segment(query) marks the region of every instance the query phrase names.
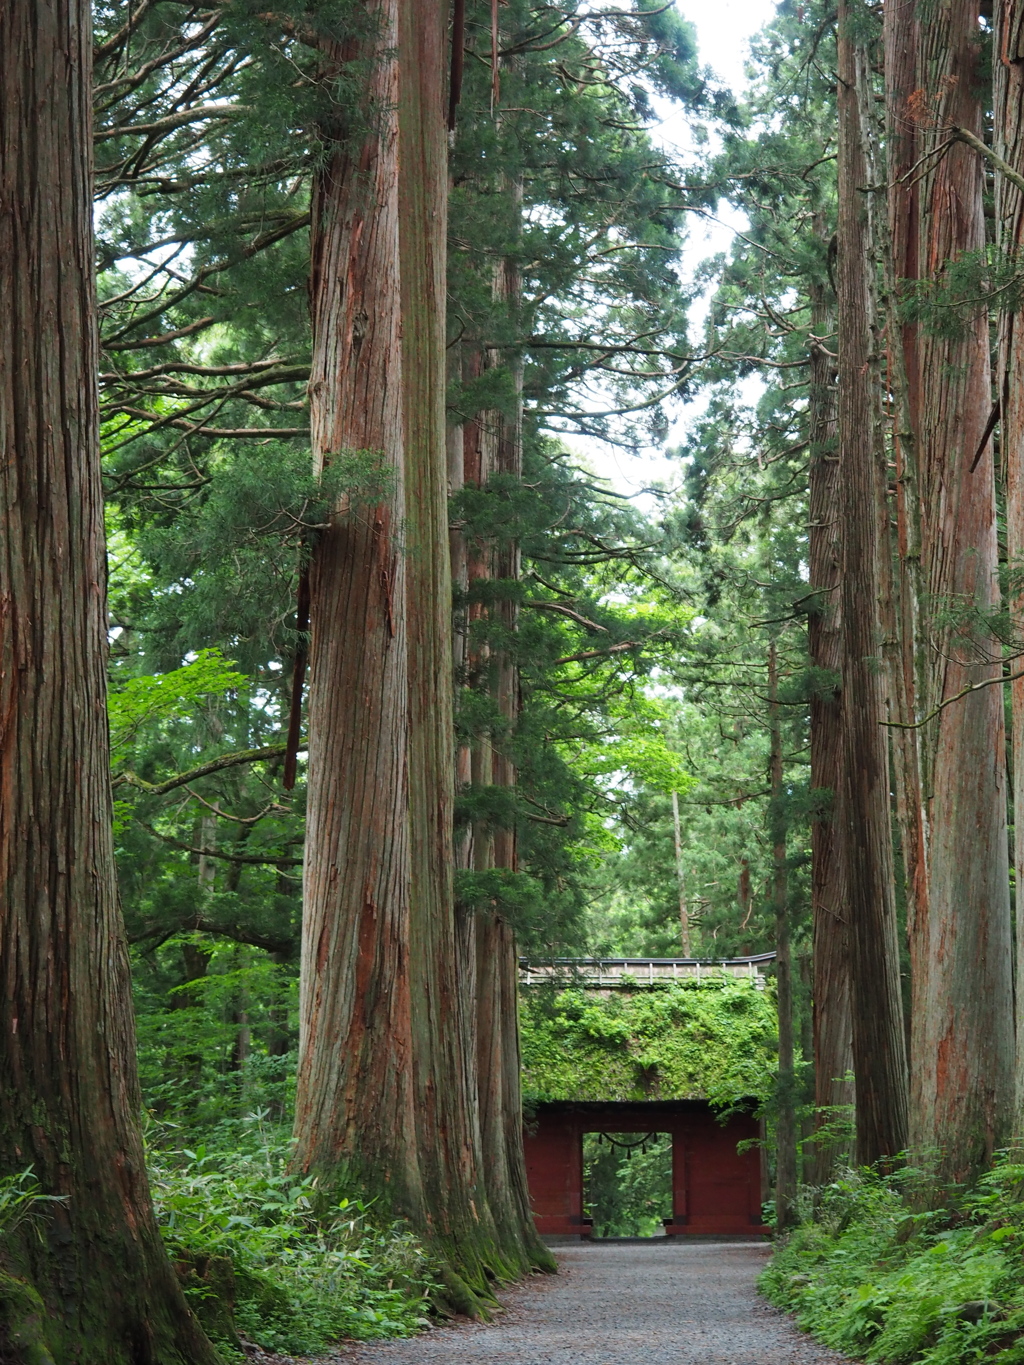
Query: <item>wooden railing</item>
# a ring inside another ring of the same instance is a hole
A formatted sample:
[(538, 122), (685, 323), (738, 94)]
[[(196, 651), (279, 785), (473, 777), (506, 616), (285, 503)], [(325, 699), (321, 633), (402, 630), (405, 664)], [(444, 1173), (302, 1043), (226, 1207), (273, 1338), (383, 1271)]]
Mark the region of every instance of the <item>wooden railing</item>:
[(765, 971), (775, 959), (775, 952), (750, 957), (715, 961), (694, 959), (620, 958), (587, 959), (583, 958), (559, 958), (540, 961), (520, 960), (520, 983), (525, 986), (552, 982), (591, 989), (628, 988), (666, 985), (674, 981), (694, 982), (701, 985), (719, 984), (729, 978), (750, 979), (758, 989), (764, 989)]

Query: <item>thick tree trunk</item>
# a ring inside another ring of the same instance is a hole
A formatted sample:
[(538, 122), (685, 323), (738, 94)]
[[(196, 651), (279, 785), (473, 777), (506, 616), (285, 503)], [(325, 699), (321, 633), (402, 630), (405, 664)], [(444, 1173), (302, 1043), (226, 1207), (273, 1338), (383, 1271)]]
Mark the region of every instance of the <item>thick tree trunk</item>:
[[(498, 910), (470, 913), (461, 932), (464, 996), (472, 1002), (471, 1027), (482, 1161), (488, 1204), (500, 1233), (503, 1253), (520, 1273), (532, 1264), (551, 1271), (555, 1263), (537, 1236), (531, 1214), (523, 1154), (518, 1025), (518, 957), (514, 933)], [(487, 623), (496, 613), (505, 632), (515, 633), (518, 609), (507, 600), (495, 609), (481, 597), (467, 604), (462, 655), (466, 685), (488, 689), (495, 703), (500, 734), (482, 733), (459, 759), (461, 778), (479, 792), (491, 785), (513, 790), (517, 774), (507, 751), (519, 710), (518, 672), (510, 650), (492, 651), (486, 636)], [(491, 409), (466, 420), (455, 440), (461, 444), (461, 465), (453, 484), (485, 487), (494, 474), (522, 476), (520, 371), (513, 372), (517, 398), (513, 416)], [(476, 539), (468, 546), (461, 534), (453, 549), (453, 572), (464, 571), (466, 588), (497, 579), (512, 582), (519, 578), (519, 546)], [(475, 822), (461, 849), (460, 865), (480, 872), (504, 867), (514, 872), (518, 865), (515, 827), (482, 819)], [(503, 258), (495, 267), (491, 288), (496, 301), (514, 309), (520, 291), (516, 263)], [(476, 378), (485, 364), (489, 369), (509, 363), (504, 352), (466, 347), (464, 365), (466, 378)]]
[(155, 1227), (137, 1123), (139, 1103), (128, 963), (115, 886), (105, 702), (106, 621), (103, 514), (98, 444), (90, 163), (91, 130), (89, 6), (76, 0), (42, 0), (0, 11), (0, 504), (0, 1177), (32, 1169), (44, 1193), (64, 1199), (4, 1238), (0, 1281), (0, 1359), (29, 1365), (214, 1364), (217, 1358), (189, 1312)]
[(885, 454), (881, 436), (871, 204), (862, 187), (871, 182), (869, 65), (867, 52), (858, 37), (850, 0), (839, 0), (839, 73), (838, 216), (839, 453), (843, 534), (843, 816), (850, 930), (853, 1059), (856, 1082), (856, 1159), (863, 1166), (903, 1151), (907, 1143), (907, 1065), (900, 984), (889, 795), (890, 791), (882, 633), (882, 555), (888, 553)]
[[(375, 125), (356, 156), (338, 149), (314, 177), (311, 296), (313, 348), (310, 394), (314, 466), (319, 471), (347, 449), (376, 451), (391, 480), (388, 498), (373, 508), (340, 506), (316, 549), (311, 567), (308, 817), (300, 1004), (300, 1055), (296, 1109), (296, 1161), (302, 1169), (351, 1174), (386, 1194), (395, 1208), (418, 1217), (421, 1206), (413, 1099), (409, 937), (410, 887), (406, 559), (400, 544), (405, 513), (398, 183), (398, 0), (382, 0), (372, 7), (378, 30), (367, 96)], [(332, 53), (338, 63), (358, 54)]]
[[(1001, 409), (1000, 450), (1006, 485), (1007, 554), (1010, 566), (1011, 611), (1018, 636), (1024, 633), (1024, 582), (1021, 571), (1024, 560), (1024, 316), (1009, 311), (1000, 317), (996, 397)], [(996, 153), (1016, 170), (1024, 174), (1024, 6), (1014, 0), (997, 0), (994, 10), (993, 65), (994, 87), (994, 140)], [(1012, 682), (1013, 821), (1015, 830), (1014, 852), (1016, 897), (1016, 1108), (1015, 1135), (1019, 1142), (1024, 1127), (1024, 891), (1024, 677)], [(1024, 193), (996, 172), (996, 241), (1001, 254), (1018, 258), (1024, 248)], [(1014, 674), (1022, 671), (1019, 659), (1012, 667)]]
[[(987, 319), (979, 315), (954, 339), (911, 323), (902, 330), (910, 437), (901, 471), (912, 480), (904, 495), (904, 555), (914, 561), (914, 519), (920, 524), (920, 577), (911, 610), (920, 617), (913, 648), (904, 640), (905, 659), (915, 721), (921, 722), (916, 761), (904, 798), (921, 832), (917, 849), (910, 849), (912, 1013), (911, 1030), (911, 1142), (922, 1151), (940, 1151), (939, 1174), (943, 1179), (967, 1179), (1007, 1137), (1013, 1103), (1013, 1051), (1004, 732), (1001, 689), (990, 685), (952, 702), (968, 686), (998, 676), (999, 647), (972, 612), (988, 612), (998, 598), (992, 450), (977, 456), (991, 406)], [(896, 278), (926, 282), (939, 277), (946, 262), (985, 248), (981, 160), (961, 142), (933, 155), (953, 125), (981, 134), (976, 5), (970, 0), (957, 0), (922, 15), (911, 6), (886, 6), (890, 208)]]
[(445, 405), (446, 380), (447, 70), (447, 5), (440, 0), (402, 0), (400, 28), (401, 95), (399, 112), (401, 145), (400, 195), (405, 429), (409, 495), (407, 505), (409, 622), (410, 812), (413, 911), (411, 946), (418, 1144), (428, 1213), (435, 1234), (451, 1251), (447, 1288), (457, 1307), (474, 1313), (487, 1289), (487, 1273), (502, 1275), (520, 1269), (489, 1207), (476, 1115), (475, 1058), (471, 1048), (473, 1003), (459, 979), (460, 956), (453, 887), (454, 728), (452, 586), (448, 531)]
[[(815, 688), (810, 705), (810, 753), (812, 789), (831, 793), (830, 809), (814, 817), (811, 828), (811, 887), (813, 926), (812, 1016), (816, 1127), (829, 1123), (834, 1109), (854, 1104), (853, 1087), (846, 1078), (852, 1067), (852, 1047), (849, 972), (848, 916), (843, 830), (841, 689), (825, 686), (825, 675), (840, 675), (842, 640), (841, 523), (836, 423), (837, 395), (834, 364), (823, 345), (814, 345), (811, 355), (809, 508), (809, 586), (818, 593), (808, 624), (809, 654), (821, 680)], [(811, 1146), (806, 1174), (809, 1184), (823, 1184), (829, 1179), (836, 1160), (846, 1155), (825, 1142)], [(826, 336), (835, 323), (819, 286), (812, 303), (815, 335)]]

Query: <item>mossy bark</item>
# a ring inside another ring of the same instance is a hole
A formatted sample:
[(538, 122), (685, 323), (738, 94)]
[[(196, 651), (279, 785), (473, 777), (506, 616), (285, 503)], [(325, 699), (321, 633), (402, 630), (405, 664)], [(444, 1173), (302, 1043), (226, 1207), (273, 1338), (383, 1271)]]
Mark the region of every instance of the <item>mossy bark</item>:
[(46, 1337), (46, 1308), (39, 1294), (24, 1280), (0, 1271), (0, 1360), (14, 1362), (18, 1365), (55, 1365)]

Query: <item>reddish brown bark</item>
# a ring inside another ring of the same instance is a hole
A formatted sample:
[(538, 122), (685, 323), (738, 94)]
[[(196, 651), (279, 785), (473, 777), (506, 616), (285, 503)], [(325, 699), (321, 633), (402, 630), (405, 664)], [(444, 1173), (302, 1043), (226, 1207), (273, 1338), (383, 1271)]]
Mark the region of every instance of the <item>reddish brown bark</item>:
[[(1024, 317), (1010, 311), (1000, 316), (998, 367), (995, 389), (1001, 412), (1000, 451), (1006, 486), (1006, 517), (1011, 609), (1018, 636), (1024, 616), (1024, 443)], [(1024, 172), (1024, 7), (1012, 0), (997, 0), (994, 9), (993, 62), (994, 90), (994, 149), (1017, 172)], [(1024, 1130), (1024, 963), (1024, 783), (1024, 678), (1011, 683), (1012, 706), (1013, 804), (1015, 883), (1017, 889), (1016, 996), (1016, 1137)], [(1018, 257), (1024, 248), (1024, 193), (997, 172), (996, 177), (996, 239), (999, 252)], [(1022, 671), (1017, 660), (1011, 671)]]
[[(812, 1026), (815, 1087), (816, 1127), (834, 1117), (828, 1110), (853, 1103), (853, 1087), (845, 1078), (852, 1068), (847, 909), (841, 787), (842, 760), (841, 693), (837, 680), (841, 669), (842, 619), (841, 547), (836, 418), (837, 393), (834, 362), (821, 344), (811, 351), (809, 511), (809, 584), (818, 593), (808, 624), (809, 657), (822, 678), (810, 702), (811, 788), (831, 794), (830, 806), (813, 820), (811, 828), (811, 887), (813, 926)], [(805, 1179), (813, 1185), (826, 1182), (839, 1154), (824, 1143), (805, 1148)], [(819, 288), (813, 301), (814, 333), (825, 336), (835, 322)], [(836, 687), (825, 688), (825, 675), (836, 676)]]
[(429, 1215), (436, 1234), (456, 1251), (454, 1258), (473, 1290), (453, 1274), (447, 1287), (459, 1307), (475, 1311), (474, 1293), (486, 1292), (485, 1269), (503, 1272), (484, 1188), (476, 1130), (473, 1059), (469, 1051), (468, 1003), (458, 976), (459, 955), (453, 884), (454, 755), (451, 592), (448, 534), (445, 404), (446, 361), (445, 328), (447, 167), (446, 136), (447, 6), (439, 0), (402, 0), (400, 30), (402, 151), (400, 185), (405, 433), (409, 482), (407, 595), (411, 630), (409, 688), (413, 921), (411, 938), (418, 1143)]
[[(518, 957), (514, 933), (498, 909), (464, 915), (460, 935), (464, 992), (471, 1005), (469, 1025), (474, 1059), (479, 1139), (488, 1204), (501, 1235), (503, 1250), (518, 1271), (532, 1264), (553, 1270), (554, 1262), (537, 1237), (530, 1209), (523, 1156), (518, 1026)], [(519, 711), (519, 678), (512, 651), (490, 647), (489, 624), (499, 620), (504, 634), (515, 634), (518, 611), (507, 598), (496, 606), (486, 601), (478, 586), (496, 579), (512, 584), (521, 574), (518, 544), (462, 535), (460, 529), (453, 534), (452, 559), (456, 581), (469, 594), (456, 647), (465, 686), (489, 691), (495, 704), (496, 724), (459, 752), (458, 780), (478, 790), (491, 786), (513, 789), (517, 778), (508, 750)], [(511, 367), (514, 401), (511, 411), (487, 410), (468, 417), (450, 436), (452, 487), (486, 487), (494, 475), (522, 476), (521, 364), (504, 350), (467, 345), (460, 348), (462, 378), (472, 381), (482, 370)], [(477, 871), (519, 868), (515, 826), (477, 819), (460, 842), (459, 866)], [(493, 300), (514, 313), (520, 297), (518, 263), (505, 256), (495, 264), (491, 282)], [(507, 200), (513, 234), (518, 228), (521, 193), (514, 184)]]
[(99, 462), (91, 188), (90, 7), (75, 0), (42, 0), (36, 5), (5, 5), (0, 17), (0, 579), (0, 1176), (32, 1169), (44, 1192), (61, 1197), (39, 1224), (6, 1231), (0, 1275), (0, 1355), (4, 1360), (109, 1365), (215, 1363), (216, 1357), (187, 1308), (155, 1227), (137, 1122), (140, 1107), (127, 954), (115, 888), (105, 693), (106, 626), (103, 512)]
[[(296, 1110), (296, 1160), (303, 1169), (348, 1170), (389, 1194), (397, 1209), (417, 1215), (421, 1202), (413, 1105), (411, 996), (409, 973), (410, 853), (408, 812), (408, 707), (406, 561), (400, 542), (405, 511), (398, 181), (398, 0), (382, 0), (372, 7), (377, 29), (367, 98), (375, 120), (358, 154), (337, 150), (315, 177), (311, 234), (311, 298), (313, 346), (310, 392), (313, 457), (317, 471), (346, 449), (375, 451), (392, 480), (388, 498), (373, 508), (339, 506), (311, 564), (308, 815), (300, 1013), (300, 1056)], [(339, 51), (330, 55), (337, 64), (357, 54)]]
[(873, 204), (862, 188), (872, 180), (873, 159), (870, 152), (871, 95), (868, 52), (858, 37), (850, 0), (840, 0), (838, 42), (838, 231), (839, 441), (843, 550), (843, 816), (850, 936), (852, 1040), (856, 1090), (856, 1160), (863, 1166), (905, 1150), (907, 1142), (907, 1065), (900, 982), (891, 828), (888, 744), (884, 724), (887, 718), (882, 633), (883, 556), (888, 554), (885, 460), (877, 372), (878, 329), (874, 287)]
[[(531, 1213), (523, 1153), (518, 1027), (518, 957), (514, 933), (499, 911), (488, 910), (464, 914), (460, 927), (460, 958), (463, 994), (470, 1004), (469, 1031), (475, 1070), (478, 1132), (487, 1199), (511, 1268), (521, 1270), (532, 1264), (551, 1270), (553, 1262), (536, 1235)], [(519, 710), (518, 672), (508, 650), (492, 651), (485, 635), (493, 608), (478, 600), (468, 602), (457, 648), (466, 684), (489, 689), (504, 724), (497, 738), (487, 731), (459, 752), (459, 780), (478, 790), (489, 785), (513, 788), (517, 777), (506, 747)], [(452, 486), (484, 486), (494, 473), (521, 475), (521, 438), (518, 412), (511, 421), (494, 409), (467, 419), (449, 438), (456, 465)], [(453, 571), (461, 570), (466, 590), (498, 577), (511, 581), (519, 575), (518, 546), (500, 547), (475, 537), (469, 542), (458, 530), (453, 536)], [(518, 867), (515, 829), (478, 820), (460, 842), (459, 866), (477, 871)], [(496, 608), (504, 628), (513, 633), (518, 619), (514, 604), (507, 602)], [(471, 379), (481, 371), (480, 351), (466, 348), (464, 376)], [(495, 294), (516, 277), (504, 261), (496, 270)], [(491, 366), (505, 363), (498, 352), (485, 357)]]
[[(481, 1135), (489, 1203), (504, 1234), (504, 1245), (515, 1248), (521, 1264), (553, 1269), (555, 1264), (536, 1234), (528, 1193), (523, 1146), (518, 1025), (518, 954), (514, 931), (500, 912), (479, 915), (476, 930), (477, 972), (477, 1056)], [(493, 350), (486, 357), (492, 369), (504, 364), (511, 372), (514, 402), (510, 412), (489, 411), (482, 420), (486, 462), (495, 475), (521, 479), (523, 470), (522, 417), (522, 364), (514, 354)], [(509, 752), (521, 706), (519, 672), (512, 649), (505, 647), (493, 652), (491, 688), (503, 729), (498, 740), (490, 744), (490, 781), (508, 791), (516, 788), (516, 769)], [(515, 317), (521, 293), (518, 261), (507, 255), (495, 265), (493, 297)], [(490, 865), (516, 873), (519, 867), (515, 824), (503, 824), (490, 831)], [(521, 554), (518, 542), (507, 538), (493, 548), (493, 574), (510, 588), (521, 577)], [(496, 610), (506, 639), (513, 637), (518, 627), (518, 607), (509, 595), (503, 595)], [(507, 186), (514, 231), (518, 231), (521, 208), (521, 185)]]
[[(939, 1151), (941, 1176), (964, 1179), (1006, 1139), (1012, 1106), (1013, 1058), (1004, 742), (1001, 688), (991, 685), (948, 705), (916, 730), (914, 752), (901, 762), (911, 921), (911, 1140), (918, 1149)], [(975, 462), (991, 406), (987, 319), (980, 314), (954, 339), (920, 324), (903, 327), (906, 423), (900, 422), (903, 687), (897, 710), (919, 722), (970, 685), (998, 676), (999, 649), (971, 610), (987, 611), (997, 600), (994, 482), (991, 449)], [(897, 280), (935, 281), (947, 261), (985, 248), (981, 159), (960, 142), (937, 154), (953, 125), (981, 135), (976, 4), (956, 0), (924, 13), (909, 5), (886, 6), (886, 61), (889, 126), (890, 223)]]
[(445, 427), (446, 140), (444, 127), (447, 11), (442, 1), (384, 0), (374, 8), (376, 40), (368, 98), (373, 128), (355, 161), (340, 150), (316, 180), (313, 210), (313, 442), (320, 464), (344, 448), (376, 450), (393, 476), (391, 498), (374, 510), (340, 507), (313, 560), (310, 719), (310, 796), (297, 1135), (300, 1164), (328, 1172), (348, 1168), (391, 1195), (394, 1207), (408, 1214), (439, 1256), (450, 1306), (475, 1314), (490, 1295), (487, 1280), (520, 1267), (498, 1242), (482, 1173), (470, 1000), (459, 977), (460, 945), (454, 905), (452, 653)]

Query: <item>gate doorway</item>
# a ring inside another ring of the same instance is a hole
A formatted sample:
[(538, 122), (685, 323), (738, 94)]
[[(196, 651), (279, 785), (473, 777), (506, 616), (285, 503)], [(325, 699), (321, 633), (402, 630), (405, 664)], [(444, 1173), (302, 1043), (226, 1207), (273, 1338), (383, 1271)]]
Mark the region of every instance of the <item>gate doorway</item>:
[(665, 1222), (672, 1219), (673, 1207), (672, 1164), (672, 1137), (670, 1133), (644, 1132), (587, 1132), (582, 1134), (583, 1196), (584, 1216), (591, 1219), (591, 1238), (665, 1238)]
[(762, 1172), (758, 1121), (749, 1113), (733, 1111), (723, 1124), (705, 1100), (635, 1102), (555, 1102), (539, 1104), (526, 1125), (524, 1134), (529, 1191), (537, 1229), (541, 1235), (591, 1237), (599, 1225), (593, 1214), (585, 1211), (584, 1150), (585, 1134), (628, 1135), (630, 1142), (647, 1137), (649, 1154), (654, 1135), (667, 1135), (671, 1151), (671, 1204), (662, 1219), (665, 1235), (760, 1236), (768, 1231), (762, 1220)]

